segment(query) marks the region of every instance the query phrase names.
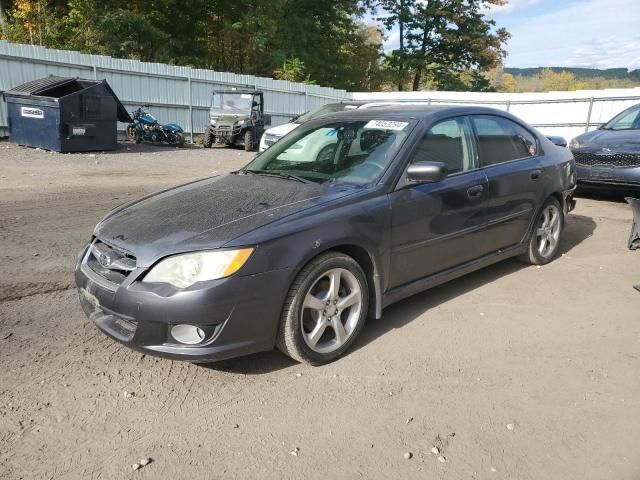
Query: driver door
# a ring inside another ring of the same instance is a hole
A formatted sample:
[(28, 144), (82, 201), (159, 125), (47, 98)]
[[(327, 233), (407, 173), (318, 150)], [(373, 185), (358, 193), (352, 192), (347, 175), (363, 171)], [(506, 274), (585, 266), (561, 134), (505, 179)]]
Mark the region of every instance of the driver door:
[(486, 221), (488, 204), (488, 181), (483, 171), (479, 170), (472, 127), (467, 117), (456, 117), (440, 121), (429, 128), (412, 153), (409, 164), (419, 161), (436, 161), (445, 163), (450, 173), (448, 177), (441, 182), (415, 185), (408, 184), (402, 179), (398, 188), (390, 195), (392, 210), (392, 239), (390, 281), (388, 288), (393, 288), (440, 272), (472, 260), (487, 253), (484, 240), (487, 225)]

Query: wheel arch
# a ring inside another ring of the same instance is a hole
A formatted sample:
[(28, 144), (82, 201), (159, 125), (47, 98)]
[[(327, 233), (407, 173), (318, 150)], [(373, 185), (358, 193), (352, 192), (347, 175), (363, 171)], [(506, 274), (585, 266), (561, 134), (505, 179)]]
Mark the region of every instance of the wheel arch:
[(337, 252), (342, 253), (351, 257), (360, 265), (364, 272), (368, 283), (369, 302), (368, 303), (368, 317), (380, 318), (382, 309), (382, 295), (380, 283), (380, 269), (373, 254), (362, 246), (351, 243), (345, 243), (328, 246), (323, 249), (314, 251), (314, 255), (307, 259), (296, 271), (296, 275), (310, 262), (321, 255), (330, 252)]

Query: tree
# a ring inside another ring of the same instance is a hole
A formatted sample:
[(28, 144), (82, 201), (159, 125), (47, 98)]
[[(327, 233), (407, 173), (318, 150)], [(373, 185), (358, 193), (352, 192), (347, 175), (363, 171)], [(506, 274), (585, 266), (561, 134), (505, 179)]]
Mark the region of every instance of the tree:
[(406, 43), (408, 30), (416, 5), (416, 0), (380, 0), (380, 6), (387, 15), (378, 18), (387, 30), (392, 30), (396, 25), (398, 26), (399, 48), (391, 52), (387, 59), (387, 66), (390, 71), (396, 71), (392, 76), (395, 78), (399, 91), (402, 91), (407, 80), (407, 63), (408, 51)]
[(292, 58), (284, 61), (282, 68), (274, 70), (274, 78), (280, 80), (284, 80), (292, 82), (313, 83), (306, 72), (304, 62), (297, 58)]
[(5, 11), (3, 4), (3, 0), (0, 0), (0, 34), (2, 39), (7, 39), (8, 37), (8, 27), (6, 18)]
[[(505, 0), (424, 0), (420, 1), (402, 0), (380, 0), (380, 6), (389, 14), (386, 18), (385, 25), (389, 30), (398, 25), (400, 47), (398, 51), (394, 51), (389, 64), (398, 71), (398, 77), (404, 78), (409, 68), (412, 74), (412, 89), (417, 91), (425, 80), (438, 88), (460, 88), (463, 72), (470, 72), (468, 85), (488, 88), (482, 72), (497, 65), (506, 54), (503, 47), (510, 34), (504, 29), (495, 29), (495, 21), (486, 18), (483, 12), (492, 5), (501, 5)], [(402, 83), (397, 86), (402, 90)]]
[(515, 79), (513, 75), (509, 73), (503, 73), (501, 77), (502, 87), (502, 91), (510, 93), (516, 92), (516, 83)]

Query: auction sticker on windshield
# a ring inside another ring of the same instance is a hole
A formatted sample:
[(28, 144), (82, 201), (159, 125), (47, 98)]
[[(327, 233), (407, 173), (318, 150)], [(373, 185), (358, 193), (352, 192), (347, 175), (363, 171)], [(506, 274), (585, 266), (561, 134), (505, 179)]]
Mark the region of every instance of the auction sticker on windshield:
[(375, 129), (396, 130), (403, 130), (408, 124), (408, 122), (395, 121), (379, 120), (371, 120), (366, 124), (364, 128), (369, 129)]

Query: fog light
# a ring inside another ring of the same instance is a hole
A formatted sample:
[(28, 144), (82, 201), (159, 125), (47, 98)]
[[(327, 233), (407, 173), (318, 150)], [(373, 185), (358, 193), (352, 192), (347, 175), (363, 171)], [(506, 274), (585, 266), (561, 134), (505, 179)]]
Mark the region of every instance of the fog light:
[(171, 333), (172, 337), (177, 341), (184, 344), (189, 344), (191, 345), (201, 343), (205, 338), (205, 332), (200, 328), (190, 325), (183, 324), (179, 325), (172, 326)]

